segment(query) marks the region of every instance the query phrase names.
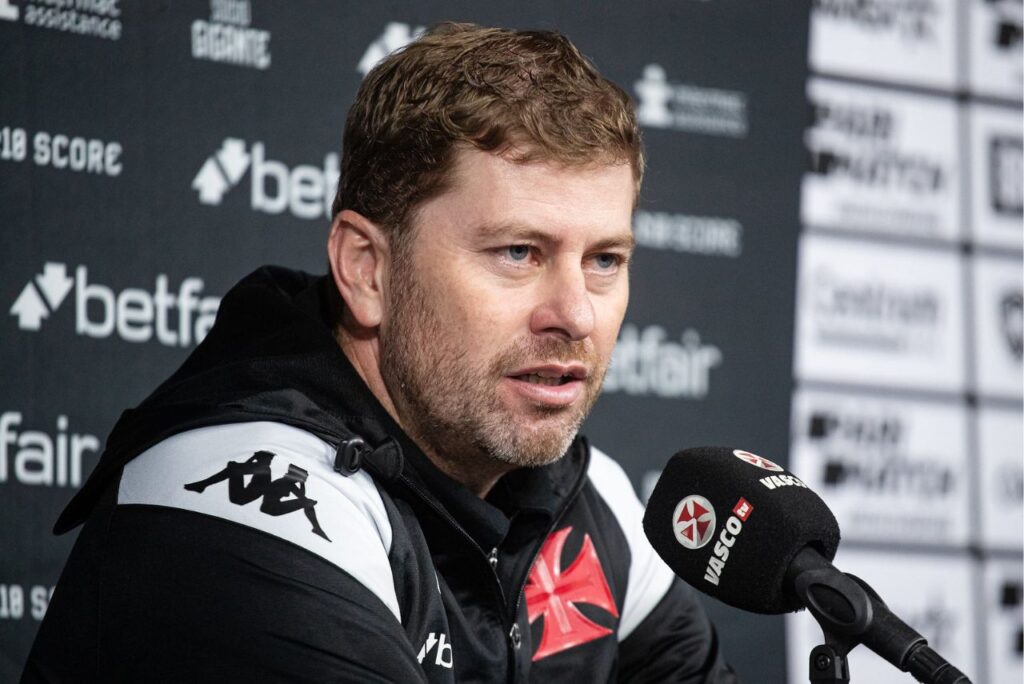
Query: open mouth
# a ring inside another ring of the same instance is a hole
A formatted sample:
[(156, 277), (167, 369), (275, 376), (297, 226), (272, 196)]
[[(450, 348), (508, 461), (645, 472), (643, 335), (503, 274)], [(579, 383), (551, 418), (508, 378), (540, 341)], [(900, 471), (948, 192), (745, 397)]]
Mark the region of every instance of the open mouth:
[(522, 375), (513, 376), (515, 379), (532, 384), (551, 386), (557, 386), (566, 384), (577, 379), (571, 374), (555, 375), (551, 375), (536, 373), (531, 373)]

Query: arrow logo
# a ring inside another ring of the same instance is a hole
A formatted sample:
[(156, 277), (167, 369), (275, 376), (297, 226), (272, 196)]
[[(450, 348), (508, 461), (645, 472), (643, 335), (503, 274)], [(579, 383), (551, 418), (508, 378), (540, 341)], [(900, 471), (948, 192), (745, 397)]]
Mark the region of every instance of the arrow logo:
[(37, 275), (24, 286), (8, 313), (17, 317), (19, 329), (36, 331), (40, 329), (42, 320), (57, 310), (73, 287), (73, 279), (68, 276), (64, 264), (53, 262), (46, 262), (42, 273)]
[(219, 206), (226, 191), (235, 186), (248, 169), (250, 164), (250, 156), (247, 151), (243, 140), (234, 138), (225, 138), (219, 151), (207, 159), (193, 180), (191, 187), (198, 192), (200, 203)]

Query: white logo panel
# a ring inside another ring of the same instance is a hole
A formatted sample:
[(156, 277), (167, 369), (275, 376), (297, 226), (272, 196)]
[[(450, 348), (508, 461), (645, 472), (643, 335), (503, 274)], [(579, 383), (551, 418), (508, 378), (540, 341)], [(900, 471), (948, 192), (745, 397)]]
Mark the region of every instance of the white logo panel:
[(969, 60), (970, 69), (969, 88), (976, 93), (1020, 100), (1024, 87), (1024, 63), (1022, 59), (1022, 3), (1018, 0), (970, 0), (969, 5)]
[[(975, 571), (967, 556), (907, 555), (903, 554), (840, 549), (835, 562), (836, 566), (863, 579), (877, 591), (893, 613), (926, 638), (930, 646), (974, 682), (985, 681), (978, 677), (978, 660), (975, 646), (977, 625), (974, 584)], [(788, 681), (792, 684), (806, 683), (808, 674), (808, 655), (813, 647), (823, 642), (821, 629), (807, 611), (786, 615), (786, 638), (788, 657)], [(848, 655), (851, 682), (911, 682), (912, 678), (861, 645)]]
[(962, 393), (964, 386), (962, 264), (957, 253), (872, 244), (805, 233), (801, 239), (797, 306), (796, 373), (801, 380), (820, 380), (935, 390)]
[(844, 540), (875, 541), (964, 545), (971, 541), (966, 408), (957, 403), (892, 400), (868, 396), (803, 390), (794, 394), (791, 468), (829, 505), (838, 520)]
[(987, 682), (1019, 682), (1024, 680), (1024, 669), (1021, 652), (1019, 647), (1022, 627), (1022, 595), (1024, 591), (1024, 568), (1019, 560), (1000, 560), (990, 559), (984, 563), (984, 598), (983, 603), (987, 618), (986, 631), (986, 644)]
[(959, 239), (959, 155), (957, 145), (957, 112), (952, 100), (816, 79), (807, 83), (813, 123), (804, 136), (810, 159), (801, 187), (801, 216), (805, 225), (949, 240)]
[(1024, 381), (1024, 291), (1024, 265), (1019, 258), (994, 258), (981, 255), (975, 257), (973, 262), (974, 288), (974, 332), (975, 336), (976, 390), (980, 395), (1021, 398)]
[(949, 90), (956, 86), (956, 0), (931, 0), (911, 3), (906, 0), (873, 0), (869, 2), (852, 2), (848, 0), (817, 0), (811, 13), (809, 59), (812, 68), (817, 71), (832, 72), (878, 80), (929, 86)]
[(1024, 138), (1022, 134), (1022, 117), (1019, 109), (1003, 109), (975, 104), (970, 111), (971, 169), (971, 212), (974, 241), (984, 245), (1021, 249), (1024, 232)]
[(981, 407), (978, 412), (978, 428), (979, 440), (981, 532), (982, 544), (990, 548), (1002, 548), (1020, 551), (1024, 534), (1024, 463), (1021, 458), (1024, 453), (1024, 419), (1019, 411)]

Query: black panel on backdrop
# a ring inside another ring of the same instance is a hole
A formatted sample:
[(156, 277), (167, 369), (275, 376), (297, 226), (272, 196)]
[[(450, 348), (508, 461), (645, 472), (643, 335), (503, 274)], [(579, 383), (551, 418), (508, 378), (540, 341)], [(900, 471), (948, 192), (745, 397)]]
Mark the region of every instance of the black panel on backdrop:
[[(606, 393), (586, 426), (592, 440), (622, 463), (638, 488), (680, 446), (716, 442), (752, 444), (784, 462), (788, 447), (792, 317), (806, 65), (806, 3), (654, 2), (581, 9), (575, 2), (514, 3), (498, 6), (464, 2), (341, 4), (314, 0), (285, 4), (259, 0), (88, 3), (85, 9), (29, 0), (0, 0), (0, 251), (0, 297), (8, 313), (0, 327), (3, 402), (0, 406), (0, 504), (6, 551), (0, 561), (0, 681), (16, 678), (73, 538), (48, 534), (58, 513), (95, 464), (104, 438), (122, 409), (135, 403), (182, 361), (210, 326), (220, 297), (241, 275), (266, 262), (323, 271), (328, 209), (337, 176), (343, 118), (366, 68), (424, 27), (442, 19), (561, 30), (638, 101), (650, 166), (636, 221), (638, 242), (631, 303)], [(712, 605), (729, 657), (750, 681), (783, 681), (785, 667), (781, 622)]]

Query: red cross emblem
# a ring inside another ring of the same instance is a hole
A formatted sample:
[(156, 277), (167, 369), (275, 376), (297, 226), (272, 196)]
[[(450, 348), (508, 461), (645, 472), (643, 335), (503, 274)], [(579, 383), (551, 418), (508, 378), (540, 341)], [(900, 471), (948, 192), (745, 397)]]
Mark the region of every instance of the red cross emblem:
[(572, 528), (568, 527), (554, 533), (546, 540), (532, 569), (525, 589), (529, 621), (531, 625), (539, 617), (544, 616), (543, 630), (539, 646), (531, 659), (535, 661), (610, 634), (612, 630), (592, 622), (575, 607), (576, 602), (598, 606), (617, 618), (618, 612), (592, 541), (588, 534), (584, 534), (582, 547), (577, 557), (565, 571), (561, 571), (561, 559), (563, 548)]
[(687, 549), (699, 549), (708, 543), (711, 539), (715, 528), (716, 518), (713, 506), (706, 498), (698, 495), (690, 495), (681, 500), (677, 505), (673, 513), (673, 528), (677, 541)]
[(769, 471), (776, 472), (783, 472), (784, 469), (770, 460), (749, 452), (737, 449), (732, 452), (736, 457), (750, 464)]

